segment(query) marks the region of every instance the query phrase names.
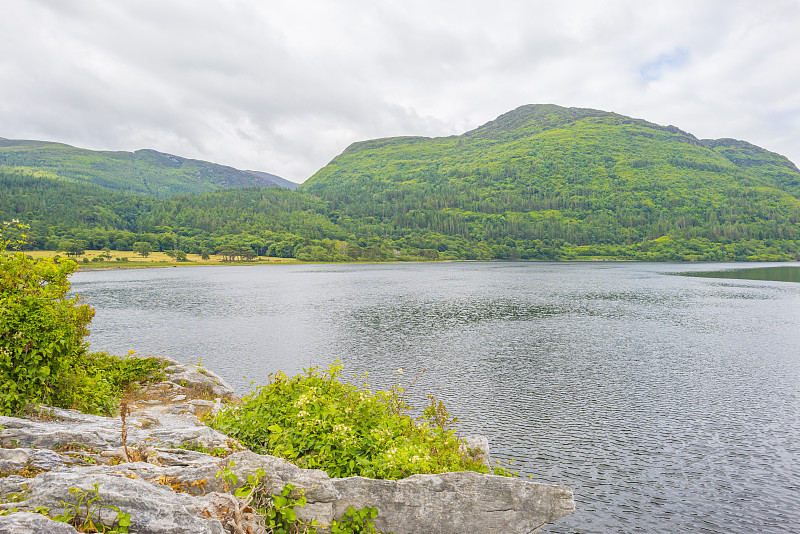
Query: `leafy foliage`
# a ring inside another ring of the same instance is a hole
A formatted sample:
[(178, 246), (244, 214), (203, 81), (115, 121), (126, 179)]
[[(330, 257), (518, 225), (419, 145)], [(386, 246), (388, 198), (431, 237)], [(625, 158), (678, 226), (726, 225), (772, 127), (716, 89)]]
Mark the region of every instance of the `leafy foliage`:
[(271, 376), (269, 383), (256, 389), (252, 395), (244, 398), (239, 406), (221, 412), (210, 422), (211, 426), (239, 440), (254, 452), (283, 457), (302, 467), (323, 469), (333, 477), (361, 476), (385, 479), (397, 479), (420, 473), (437, 473), (468, 470), (483, 472), (489, 471), (481, 462), (460, 449), (462, 444), (449, 424), (453, 421), (441, 405), (432, 400), (433, 408), (425, 411), (421, 421), (415, 421), (410, 415), (403, 388), (396, 387), (388, 391), (371, 392), (340, 381), (341, 365), (332, 365), (328, 371), (321, 373), (314, 367), (292, 378), (280, 373)]
[[(53, 520), (69, 524), (76, 528), (77, 532), (92, 532), (114, 534), (128, 534), (131, 523), (130, 513), (123, 512), (115, 506), (103, 503), (99, 491), (99, 484), (94, 484), (92, 490), (85, 490), (75, 487), (69, 488), (69, 493), (75, 502), (61, 501), (63, 508), (62, 513), (52, 517)], [(110, 512), (113, 517), (104, 520), (104, 512)]]
[(374, 520), (379, 515), (376, 508), (366, 507), (360, 510), (356, 510), (353, 506), (349, 506), (343, 517), (338, 520), (335, 520), (331, 526), (331, 534), (369, 533), (376, 533), (378, 532), (374, 525)]
[(74, 262), (57, 263), (52, 260), (35, 262), (20, 252), (13, 255), (0, 255), (0, 379), (2, 383), (0, 394), (0, 411), (7, 413), (17, 412), (28, 402), (56, 403), (63, 394), (69, 395), (72, 389), (68, 385), (76, 362), (85, 357), (86, 349), (83, 339), (88, 333), (87, 327), (94, 313), (87, 305), (80, 305), (77, 298), (65, 298), (70, 287), (66, 277), (77, 268)]
[[(34, 261), (20, 252), (10, 254), (0, 249), (0, 414), (18, 414), (29, 404), (41, 403), (99, 413), (112, 413), (121, 390), (134, 381), (150, 376), (161, 367), (161, 363), (153, 359), (122, 359), (102, 353), (88, 353), (84, 339), (95, 310), (81, 303), (78, 297), (67, 298), (70, 287), (68, 277), (78, 266), (72, 261), (57, 262), (52, 259)], [(9, 241), (0, 234), (0, 240)]]

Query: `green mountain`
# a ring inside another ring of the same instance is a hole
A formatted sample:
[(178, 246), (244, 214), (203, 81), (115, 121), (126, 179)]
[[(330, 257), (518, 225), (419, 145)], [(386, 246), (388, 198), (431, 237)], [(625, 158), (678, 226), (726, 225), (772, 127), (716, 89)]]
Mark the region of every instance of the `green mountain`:
[(161, 198), (183, 193), (203, 193), (221, 189), (257, 186), (271, 186), (293, 188), (297, 185), (270, 174), (254, 171), (242, 171), (230, 167), (198, 160), (188, 159), (152, 150), (140, 150), (133, 152), (92, 151), (58, 143), (24, 140), (12, 140), (0, 138), (0, 166), (33, 169), (50, 173), (80, 182), (97, 185), (111, 189)]
[[(129, 153), (97, 153), (49, 143), (0, 141), (0, 154), (17, 154), (0, 165), (0, 220), (18, 219), (30, 225), (31, 248), (63, 249), (66, 240), (88, 248), (130, 250), (136, 241), (149, 241), (155, 250), (179, 249), (192, 253), (236, 246), (260, 254), (316, 261), (462, 259), (583, 259), (598, 258), (644, 260), (800, 260), (800, 171), (786, 158), (740, 140), (700, 140), (673, 126), (663, 126), (603, 111), (542, 105), (521, 107), (463, 135), (440, 138), (404, 137), (356, 142), (294, 191), (285, 188), (253, 186), (229, 189), (242, 174), (268, 181), (270, 175), (227, 168), (148, 151)], [(174, 194), (189, 185), (208, 188), (202, 192)], [(213, 174), (213, 181), (190, 180)]]
[(800, 236), (800, 172), (787, 158), (739, 140), (701, 140), (673, 126), (663, 126), (605, 111), (544, 105), (531, 105), (518, 108), (464, 135), (439, 138), (404, 137), (363, 141), (350, 146), (299, 188), (323, 199), (338, 216), (377, 235), (406, 236), (458, 236), (469, 242), (484, 243), (493, 257), (541, 257), (539, 251), (556, 247), (574, 256), (599, 255), (681, 259), (698, 252), (717, 251), (712, 256), (700, 254), (703, 259), (727, 259), (740, 243), (754, 240), (772, 243), (762, 249), (795, 250)]

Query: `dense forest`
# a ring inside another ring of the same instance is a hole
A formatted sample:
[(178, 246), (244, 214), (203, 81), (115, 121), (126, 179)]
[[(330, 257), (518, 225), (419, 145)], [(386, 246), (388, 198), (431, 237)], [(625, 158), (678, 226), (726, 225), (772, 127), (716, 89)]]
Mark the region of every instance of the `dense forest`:
[(156, 251), (179, 249), (190, 253), (215, 252), (224, 247), (247, 248), (256, 254), (316, 261), (455, 259), (493, 259), (792, 260), (800, 260), (800, 172), (788, 159), (740, 140), (700, 140), (673, 126), (666, 127), (602, 111), (551, 106), (524, 106), (464, 135), (441, 138), (390, 138), (355, 143), (295, 191), (273, 187), (245, 187), (188, 194), (156, 195), (125, 187), (125, 179), (111, 187), (59, 173), (58, 166), (0, 165), (0, 217), (31, 224), (32, 247), (55, 250), (72, 240), (87, 248), (129, 250), (137, 242), (148, 241)]

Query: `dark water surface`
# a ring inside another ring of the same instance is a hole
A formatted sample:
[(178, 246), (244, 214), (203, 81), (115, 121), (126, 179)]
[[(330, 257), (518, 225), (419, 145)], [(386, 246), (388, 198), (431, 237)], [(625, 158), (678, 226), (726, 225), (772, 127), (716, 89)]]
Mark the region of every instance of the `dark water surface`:
[(568, 485), (574, 489), (578, 511), (554, 524), (546, 532), (709, 532), (800, 532), (800, 283), (669, 276), (681, 272), (732, 268), (730, 264), (713, 265), (602, 263), (448, 263), (442, 264), (197, 267), (76, 273), (72, 288), (97, 309), (90, 338), (93, 348), (119, 353), (166, 354), (183, 361), (202, 361), (243, 393), (277, 369), (292, 374), (309, 365), (327, 365), (340, 358), (348, 374), (369, 372), (374, 387), (411, 380), (426, 369), (414, 388), (420, 405), (427, 391), (442, 399), (460, 422), (461, 432), (487, 434), (495, 457), (516, 460), (517, 470), (537, 480)]

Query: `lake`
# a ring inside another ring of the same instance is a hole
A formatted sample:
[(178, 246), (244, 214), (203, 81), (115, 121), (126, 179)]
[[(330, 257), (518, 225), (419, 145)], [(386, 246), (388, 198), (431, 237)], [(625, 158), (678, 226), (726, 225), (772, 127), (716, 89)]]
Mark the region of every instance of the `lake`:
[(535, 480), (572, 486), (578, 511), (546, 529), (550, 533), (659, 532), (800, 532), (800, 283), (674, 276), (682, 273), (754, 266), (748, 264), (539, 263), (462, 263), (197, 267), (81, 272), (72, 275), (73, 290), (97, 310), (89, 339), (93, 349), (116, 353), (165, 354), (184, 362), (201, 360), (243, 394), (279, 369), (291, 375), (310, 365), (326, 366), (339, 358), (349, 376), (368, 371), (372, 387), (412, 383), (412, 403), (421, 406), (427, 392), (444, 401), (463, 434), (479, 433), (488, 436), (494, 458), (514, 461), (514, 468)]

